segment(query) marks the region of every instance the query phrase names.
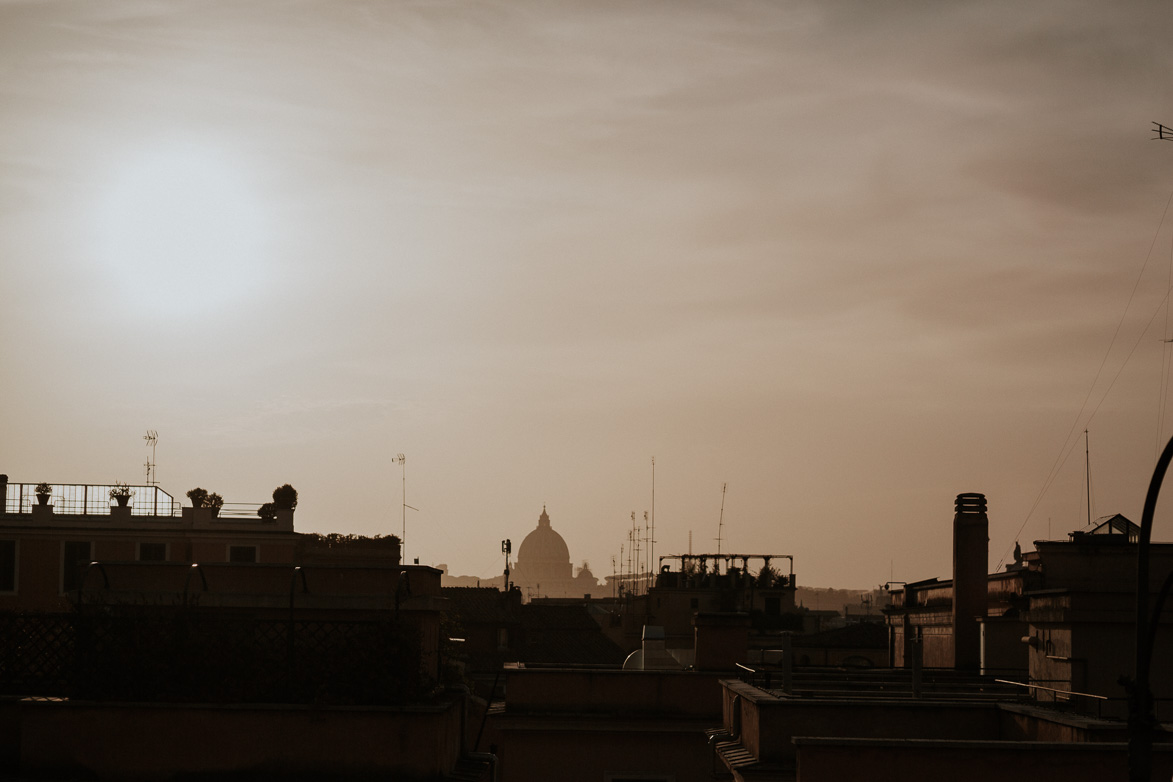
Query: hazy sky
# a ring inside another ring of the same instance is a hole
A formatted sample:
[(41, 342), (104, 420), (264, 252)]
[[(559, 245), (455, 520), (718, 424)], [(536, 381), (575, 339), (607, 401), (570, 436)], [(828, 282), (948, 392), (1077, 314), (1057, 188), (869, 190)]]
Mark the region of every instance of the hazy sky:
[[(545, 505), (576, 562), (608, 575), (637, 513), (651, 509), (653, 455), (658, 554), (714, 549), (725, 482), (723, 551), (792, 554), (801, 584), (849, 587), (949, 575), (953, 497), (963, 491), (989, 496), (991, 569), (1016, 542), (1061, 535), (1086, 523), (1082, 428), (1090, 429), (1094, 514), (1139, 515), (1159, 440), (1166, 314), (1161, 307), (1173, 260), (1173, 144), (1151, 141), (1150, 121), (1173, 123), (1173, 6), (1165, 2), (529, 2), (237, 2), (0, 2), (0, 469), (14, 481), (143, 482), (144, 431), (158, 430), (158, 479), (177, 498), (197, 484), (234, 502), (263, 502), (281, 482), (299, 489), (298, 530), (398, 534), (401, 523), (401, 451), (406, 459), (407, 556), (485, 578), (501, 573), (500, 540), (521, 543)], [(1173, 539), (1173, 514), (1163, 514), (1154, 537)]]

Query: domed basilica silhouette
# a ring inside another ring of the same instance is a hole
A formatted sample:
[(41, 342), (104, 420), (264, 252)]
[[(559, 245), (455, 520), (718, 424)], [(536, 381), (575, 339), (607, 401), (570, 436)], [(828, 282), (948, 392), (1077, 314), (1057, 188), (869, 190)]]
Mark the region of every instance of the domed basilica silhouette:
[(585, 563), (576, 575), (573, 571), (568, 547), (560, 534), (553, 529), (544, 505), (537, 527), (526, 536), (518, 550), (517, 562), (512, 574), (512, 580), (526, 598), (538, 597), (581, 598), (585, 595), (599, 596), (600, 585)]

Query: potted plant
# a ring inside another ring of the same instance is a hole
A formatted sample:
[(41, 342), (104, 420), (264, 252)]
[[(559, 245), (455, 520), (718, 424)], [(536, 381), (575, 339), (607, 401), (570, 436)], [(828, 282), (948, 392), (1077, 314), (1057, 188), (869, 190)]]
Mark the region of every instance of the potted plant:
[(290, 522), (297, 503), (298, 494), (296, 489), (287, 483), (275, 489), (272, 495), (273, 501), (262, 504), (258, 510), (258, 515), (264, 522), (276, 522), (279, 512), (284, 516), (287, 511)]
[(204, 507), (208, 499), (209, 495), (207, 491), (199, 487), (193, 489), (186, 492), (186, 495), (192, 503), (192, 508), (199, 508)]
[(52, 490), (51, 485), (46, 482), (40, 482), (34, 489), (40, 505), (48, 505)]
[(274, 507), (278, 510), (294, 510), (297, 504), (298, 494), (296, 489), (287, 483), (275, 489), (272, 494)]
[(127, 484), (117, 481), (109, 491), (109, 497), (117, 502), (118, 507), (126, 507), (130, 499), (135, 493)]
[(221, 508), (224, 504), (223, 499), (218, 493), (210, 493), (199, 486), (185, 493), (192, 503), (192, 510), (184, 509), (184, 517), (195, 520), (202, 519), (204, 524), (209, 519), (217, 517)]

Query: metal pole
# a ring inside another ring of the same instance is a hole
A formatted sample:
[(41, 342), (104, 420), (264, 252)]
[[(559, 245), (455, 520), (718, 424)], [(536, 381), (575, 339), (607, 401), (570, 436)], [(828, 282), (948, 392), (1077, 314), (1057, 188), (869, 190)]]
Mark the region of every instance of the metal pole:
[(393, 461), (398, 462), (402, 469), (401, 475), (402, 485), (402, 501), (401, 512), (402, 510), (400, 545), (401, 563), (406, 565), (408, 561), (406, 554), (405, 540), (406, 522), (406, 512), (407, 506), (406, 501), (405, 478), (405, 454), (399, 453)]
[[(1149, 605), (1150, 542), (1154, 513), (1161, 485), (1173, 456), (1173, 438), (1159, 456), (1146, 496), (1138, 541), (1137, 573), (1135, 660), (1135, 681), (1128, 683), (1130, 708), (1129, 725), (1129, 779), (1135, 782), (1149, 782), (1151, 775), (1151, 755), (1153, 735), (1156, 721), (1153, 711), (1153, 699), (1150, 687), (1150, 669), (1156, 625), (1155, 620), (1150, 628)], [(1171, 582), (1167, 578), (1162, 589), (1162, 595), (1167, 591)], [(1159, 596), (1158, 605), (1164, 602)]]

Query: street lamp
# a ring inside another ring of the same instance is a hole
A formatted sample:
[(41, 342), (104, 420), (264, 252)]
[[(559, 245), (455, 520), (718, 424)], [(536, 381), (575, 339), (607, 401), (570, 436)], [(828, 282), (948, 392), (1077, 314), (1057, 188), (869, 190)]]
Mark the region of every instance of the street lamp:
[(1149, 597), (1150, 543), (1154, 512), (1161, 485), (1173, 456), (1173, 439), (1171, 439), (1157, 461), (1146, 496), (1138, 541), (1136, 613), (1135, 666), (1135, 681), (1120, 677), (1128, 693), (1129, 705), (1129, 779), (1135, 782), (1148, 782), (1151, 778), (1151, 753), (1156, 720), (1153, 710), (1153, 697), (1150, 686), (1150, 673), (1155, 637), (1164, 603), (1173, 583), (1173, 572), (1167, 575), (1158, 593), (1154, 612), (1149, 613)]

